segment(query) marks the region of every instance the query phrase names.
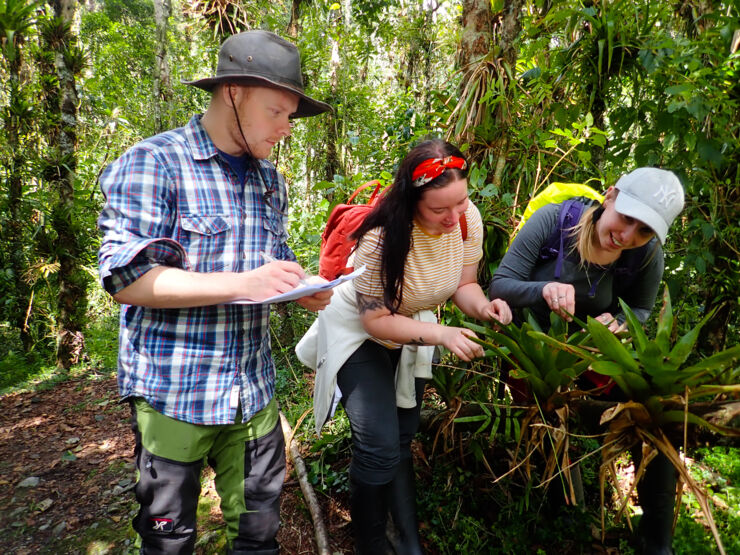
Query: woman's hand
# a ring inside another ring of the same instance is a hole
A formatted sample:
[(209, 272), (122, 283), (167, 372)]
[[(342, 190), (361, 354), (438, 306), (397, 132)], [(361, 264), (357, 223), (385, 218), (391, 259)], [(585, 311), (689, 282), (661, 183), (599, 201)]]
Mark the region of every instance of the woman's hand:
[(611, 332), (616, 334), (622, 332), (626, 327), (626, 323), (620, 324), (616, 318), (610, 313), (606, 312), (596, 317), (595, 319), (605, 325)]
[(470, 361), (475, 358), (482, 357), (484, 353), (483, 347), (469, 338), (476, 337), (475, 333), (471, 330), (462, 328), (443, 326), (441, 344), (451, 352), (464, 361)]
[(296, 301), (299, 305), (308, 310), (313, 312), (317, 312), (322, 310), (328, 306), (331, 300), (333, 293), (332, 289), (324, 291), (320, 291), (310, 296), (305, 296), (298, 299)]
[(512, 320), (512, 312), (507, 302), (501, 299), (494, 299), (484, 306), (481, 312), (481, 319), (487, 321), (494, 320), (503, 325), (509, 324)]
[(543, 288), (542, 295), (549, 308), (561, 316), (567, 321), (572, 321), (572, 317), (565, 313), (575, 314), (575, 290), (573, 285), (565, 283), (555, 282), (549, 282)]

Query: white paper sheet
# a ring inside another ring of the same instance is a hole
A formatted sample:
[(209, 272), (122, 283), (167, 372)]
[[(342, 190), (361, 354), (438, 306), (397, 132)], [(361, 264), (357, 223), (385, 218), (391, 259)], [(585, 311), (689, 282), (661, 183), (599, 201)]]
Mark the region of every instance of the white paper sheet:
[(290, 291), (259, 301), (245, 300), (235, 301), (230, 304), (267, 304), (281, 302), (291, 301), (305, 296), (309, 296), (321, 291), (332, 289), (342, 283), (349, 281), (362, 274), (365, 270), (365, 265), (344, 276), (343, 275), (332, 281), (320, 283), (300, 285), (296, 288)]

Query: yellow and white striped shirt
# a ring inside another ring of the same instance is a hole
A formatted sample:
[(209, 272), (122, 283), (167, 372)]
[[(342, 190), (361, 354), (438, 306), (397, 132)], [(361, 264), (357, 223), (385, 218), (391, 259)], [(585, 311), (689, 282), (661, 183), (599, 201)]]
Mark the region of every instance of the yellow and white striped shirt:
[[(402, 302), (398, 312), (408, 317), (421, 310), (431, 309), (447, 301), (458, 288), (464, 265), (477, 264), (482, 257), (483, 228), (480, 213), (470, 201), (465, 214), (467, 225), (467, 239), (463, 242), (459, 222), (454, 231), (438, 235), (429, 235), (414, 221), (412, 232), (412, 245), (405, 262)], [(354, 256), (354, 268), (366, 266), (365, 272), (353, 280), (355, 290), (363, 295), (384, 298), (380, 273), (381, 259), (380, 255), (383, 244), (380, 228), (374, 228), (364, 235), (359, 243)]]

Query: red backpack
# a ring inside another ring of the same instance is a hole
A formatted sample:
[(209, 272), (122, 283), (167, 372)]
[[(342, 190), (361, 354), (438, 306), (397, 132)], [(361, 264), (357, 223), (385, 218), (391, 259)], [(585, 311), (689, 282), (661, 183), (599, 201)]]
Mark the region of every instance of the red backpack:
[[(356, 242), (351, 236), (359, 227), (369, 213), (382, 196), (378, 194), (383, 184), (377, 180), (373, 180), (358, 187), (344, 204), (338, 204), (332, 209), (322, 236), (319, 260), (319, 276), (329, 280), (333, 280), (342, 275), (353, 272), (353, 267), (347, 266), (347, 262)], [(351, 204), (361, 191), (374, 185), (375, 187), (367, 203), (363, 204)], [(467, 239), (467, 223), (464, 213), (460, 218), (460, 224), (463, 240)]]

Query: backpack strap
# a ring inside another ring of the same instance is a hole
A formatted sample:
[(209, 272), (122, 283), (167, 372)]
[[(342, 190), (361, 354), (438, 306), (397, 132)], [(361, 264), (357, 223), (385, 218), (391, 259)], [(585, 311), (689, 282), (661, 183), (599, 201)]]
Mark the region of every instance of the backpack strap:
[(562, 203), (558, 218), (558, 223), (540, 250), (539, 259), (544, 261), (556, 259), (556, 265), (554, 273), (554, 278), (559, 279), (562, 272), (562, 268), (566, 253), (566, 240), (571, 229), (579, 222), (585, 206), (584, 202), (574, 199), (568, 199)]
[(460, 217), (459, 222), (462, 237), (463, 243), (467, 238), (468, 234), (467, 223), (465, 212), (463, 212)]
[(353, 200), (357, 197), (359, 193), (365, 189), (374, 185), (375, 187), (367, 203), (368, 205), (373, 205), (380, 189), (382, 188), (382, 183), (378, 180), (373, 180), (363, 184), (356, 189), (348, 199), (345, 204), (352, 204)]

